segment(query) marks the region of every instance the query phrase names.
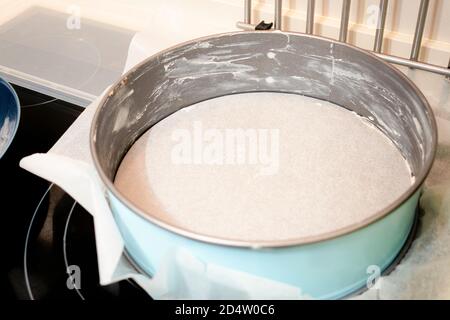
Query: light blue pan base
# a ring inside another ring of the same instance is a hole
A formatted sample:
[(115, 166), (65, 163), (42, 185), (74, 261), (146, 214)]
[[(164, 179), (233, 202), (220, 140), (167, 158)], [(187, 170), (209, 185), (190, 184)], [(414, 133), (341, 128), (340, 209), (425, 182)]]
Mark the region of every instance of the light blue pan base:
[(406, 243), (414, 223), (420, 190), (395, 210), (383, 218), (358, 230), (339, 237), (309, 244), (297, 245), (286, 247), (255, 249), (214, 244), (191, 239), (174, 233), (152, 223), (136, 214), (109, 193), (110, 206), (126, 245), (126, 250), (131, 258), (145, 274), (154, 275), (165, 256), (176, 249), (188, 250), (191, 254), (201, 261), (248, 273), (301, 288), (302, 293), (316, 299), (337, 299), (347, 296), (365, 286), (369, 277), (368, 266), (379, 266), (380, 271), (386, 270), (393, 262)]

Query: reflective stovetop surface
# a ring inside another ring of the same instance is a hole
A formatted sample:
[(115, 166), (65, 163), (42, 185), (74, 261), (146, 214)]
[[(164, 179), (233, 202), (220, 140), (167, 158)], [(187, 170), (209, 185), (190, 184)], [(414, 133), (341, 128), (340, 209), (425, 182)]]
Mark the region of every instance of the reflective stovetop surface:
[(1, 201), (4, 218), (3, 247), (4, 256), (9, 257), (3, 260), (4, 271), (1, 275), (1, 284), (2, 295), (12, 299), (108, 299), (125, 298), (129, 299), (148, 298), (146, 294), (132, 282), (126, 281), (107, 286), (100, 286), (98, 277), (96, 251), (92, 217), (61, 189), (17, 166), (21, 158), (36, 152), (46, 152), (57, 140), (84, 109), (19, 87), (14, 87), (22, 104), (22, 113), (19, 129), (13, 143), (5, 155), (0, 161), (0, 176), (3, 183)]

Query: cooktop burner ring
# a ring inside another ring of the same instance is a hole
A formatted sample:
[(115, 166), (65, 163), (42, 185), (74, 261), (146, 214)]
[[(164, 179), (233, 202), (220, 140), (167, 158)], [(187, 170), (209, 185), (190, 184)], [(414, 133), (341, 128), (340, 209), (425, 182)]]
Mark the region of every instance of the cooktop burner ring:
[[(65, 278), (60, 280), (65, 280), (68, 287), (69, 280), (71, 288), (66, 287), (72, 291), (76, 292), (78, 298), (82, 300), (88, 300), (85, 293), (86, 289), (77, 287), (76, 283), (69, 272), (69, 267), (78, 266), (77, 261), (74, 265), (70, 260), (70, 248), (67, 246), (72, 242), (69, 236), (72, 225), (78, 222), (73, 221), (77, 214), (80, 214), (80, 210), (91, 219), (91, 215), (81, 207), (78, 203), (62, 190), (54, 184), (50, 184), (38, 202), (29, 223), (26, 236), (24, 248), (23, 261), (24, 280), (27, 293), (29, 299), (34, 300), (38, 299), (34, 293), (32, 277), (30, 275), (30, 248), (32, 241), (31, 233), (35, 232), (40, 233), (44, 227), (37, 225), (38, 215), (48, 214), (45, 220), (49, 219), (49, 213), (43, 205), (45, 201), (50, 197), (53, 189), (61, 190), (62, 196), (66, 198), (65, 202), (71, 202), (66, 207), (65, 215), (61, 224), (59, 224), (62, 236), (60, 241), (55, 241), (52, 247), (61, 254), (62, 250), (62, 257), (64, 268), (64, 272), (57, 270), (60, 275), (64, 274)], [(127, 278), (120, 283), (127, 283), (128, 291), (133, 289), (137, 293), (144, 293), (146, 298), (149, 298), (148, 294), (132, 280)], [(97, 261), (92, 261), (92, 271), (98, 275)], [(107, 286), (100, 286), (98, 279), (94, 286), (103, 288), (117, 286), (117, 283)], [(116, 290), (113, 287), (112, 291)], [(37, 243), (32, 244), (36, 246)], [(34, 230), (38, 228), (40, 230)]]

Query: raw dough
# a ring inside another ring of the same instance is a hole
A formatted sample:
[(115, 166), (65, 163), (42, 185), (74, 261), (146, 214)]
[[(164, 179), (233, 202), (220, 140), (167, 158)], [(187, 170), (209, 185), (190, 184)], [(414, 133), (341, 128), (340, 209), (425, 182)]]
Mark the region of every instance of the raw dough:
[[(367, 218), (393, 202), (410, 187), (412, 181), (410, 168), (398, 150), (388, 138), (367, 121), (354, 113), (330, 103), (299, 95), (261, 92), (231, 95), (204, 101), (181, 110), (161, 121), (137, 140), (125, 157), (116, 175), (115, 185), (124, 196), (143, 210), (167, 222), (198, 233), (222, 238), (257, 241), (283, 240), (318, 235), (340, 229)], [(254, 140), (243, 145), (226, 145), (226, 138), (238, 133), (240, 129), (248, 129)], [(244, 148), (246, 157), (238, 160), (239, 146)]]

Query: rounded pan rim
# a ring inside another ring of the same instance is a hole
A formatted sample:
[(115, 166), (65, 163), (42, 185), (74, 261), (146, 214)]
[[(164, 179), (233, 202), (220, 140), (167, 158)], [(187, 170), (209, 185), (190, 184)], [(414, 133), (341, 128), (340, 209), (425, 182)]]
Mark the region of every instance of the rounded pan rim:
[[(437, 126), (433, 111), (424, 95), (410, 79), (399, 70), (372, 53), (347, 43), (343, 43), (329, 38), (295, 32), (287, 32), (286, 31), (238, 31), (211, 35), (190, 40), (168, 48), (152, 55), (132, 68), (127, 72), (107, 90), (101, 100), (92, 120), (90, 134), (90, 150), (95, 168), (107, 190), (128, 209), (147, 221), (179, 236), (211, 244), (245, 248), (271, 248), (288, 247), (318, 243), (340, 237), (362, 229), (382, 219), (400, 207), (420, 189), (431, 168), (434, 161), (437, 147)], [(298, 36), (325, 41), (350, 48), (364, 54), (369, 58), (378, 61), (388, 68), (404, 81), (409, 84), (425, 107), (431, 121), (432, 140), (431, 155), (427, 160), (422, 171), (416, 178), (414, 182), (397, 200), (366, 218), (342, 228), (316, 235), (271, 241), (229, 239), (195, 232), (169, 223), (155, 217), (141, 209), (125, 198), (115, 187), (113, 183), (102, 170), (95, 148), (96, 126), (101, 112), (110, 96), (135, 72), (149, 61), (165, 53), (192, 43), (209, 40), (219, 37), (253, 33), (264, 34), (278, 34)]]
[(0, 149), (0, 159), (2, 158), (9, 148), (13, 141), (18, 129), (20, 121), (21, 115), (21, 111), (19, 98), (18, 98), (17, 94), (11, 85), (5, 80), (1, 78), (0, 79), (0, 85), (4, 86), (9, 90), (15, 101), (16, 113), (16, 117), (14, 126), (11, 131), (7, 140), (4, 144), (2, 148), (3, 150)]

